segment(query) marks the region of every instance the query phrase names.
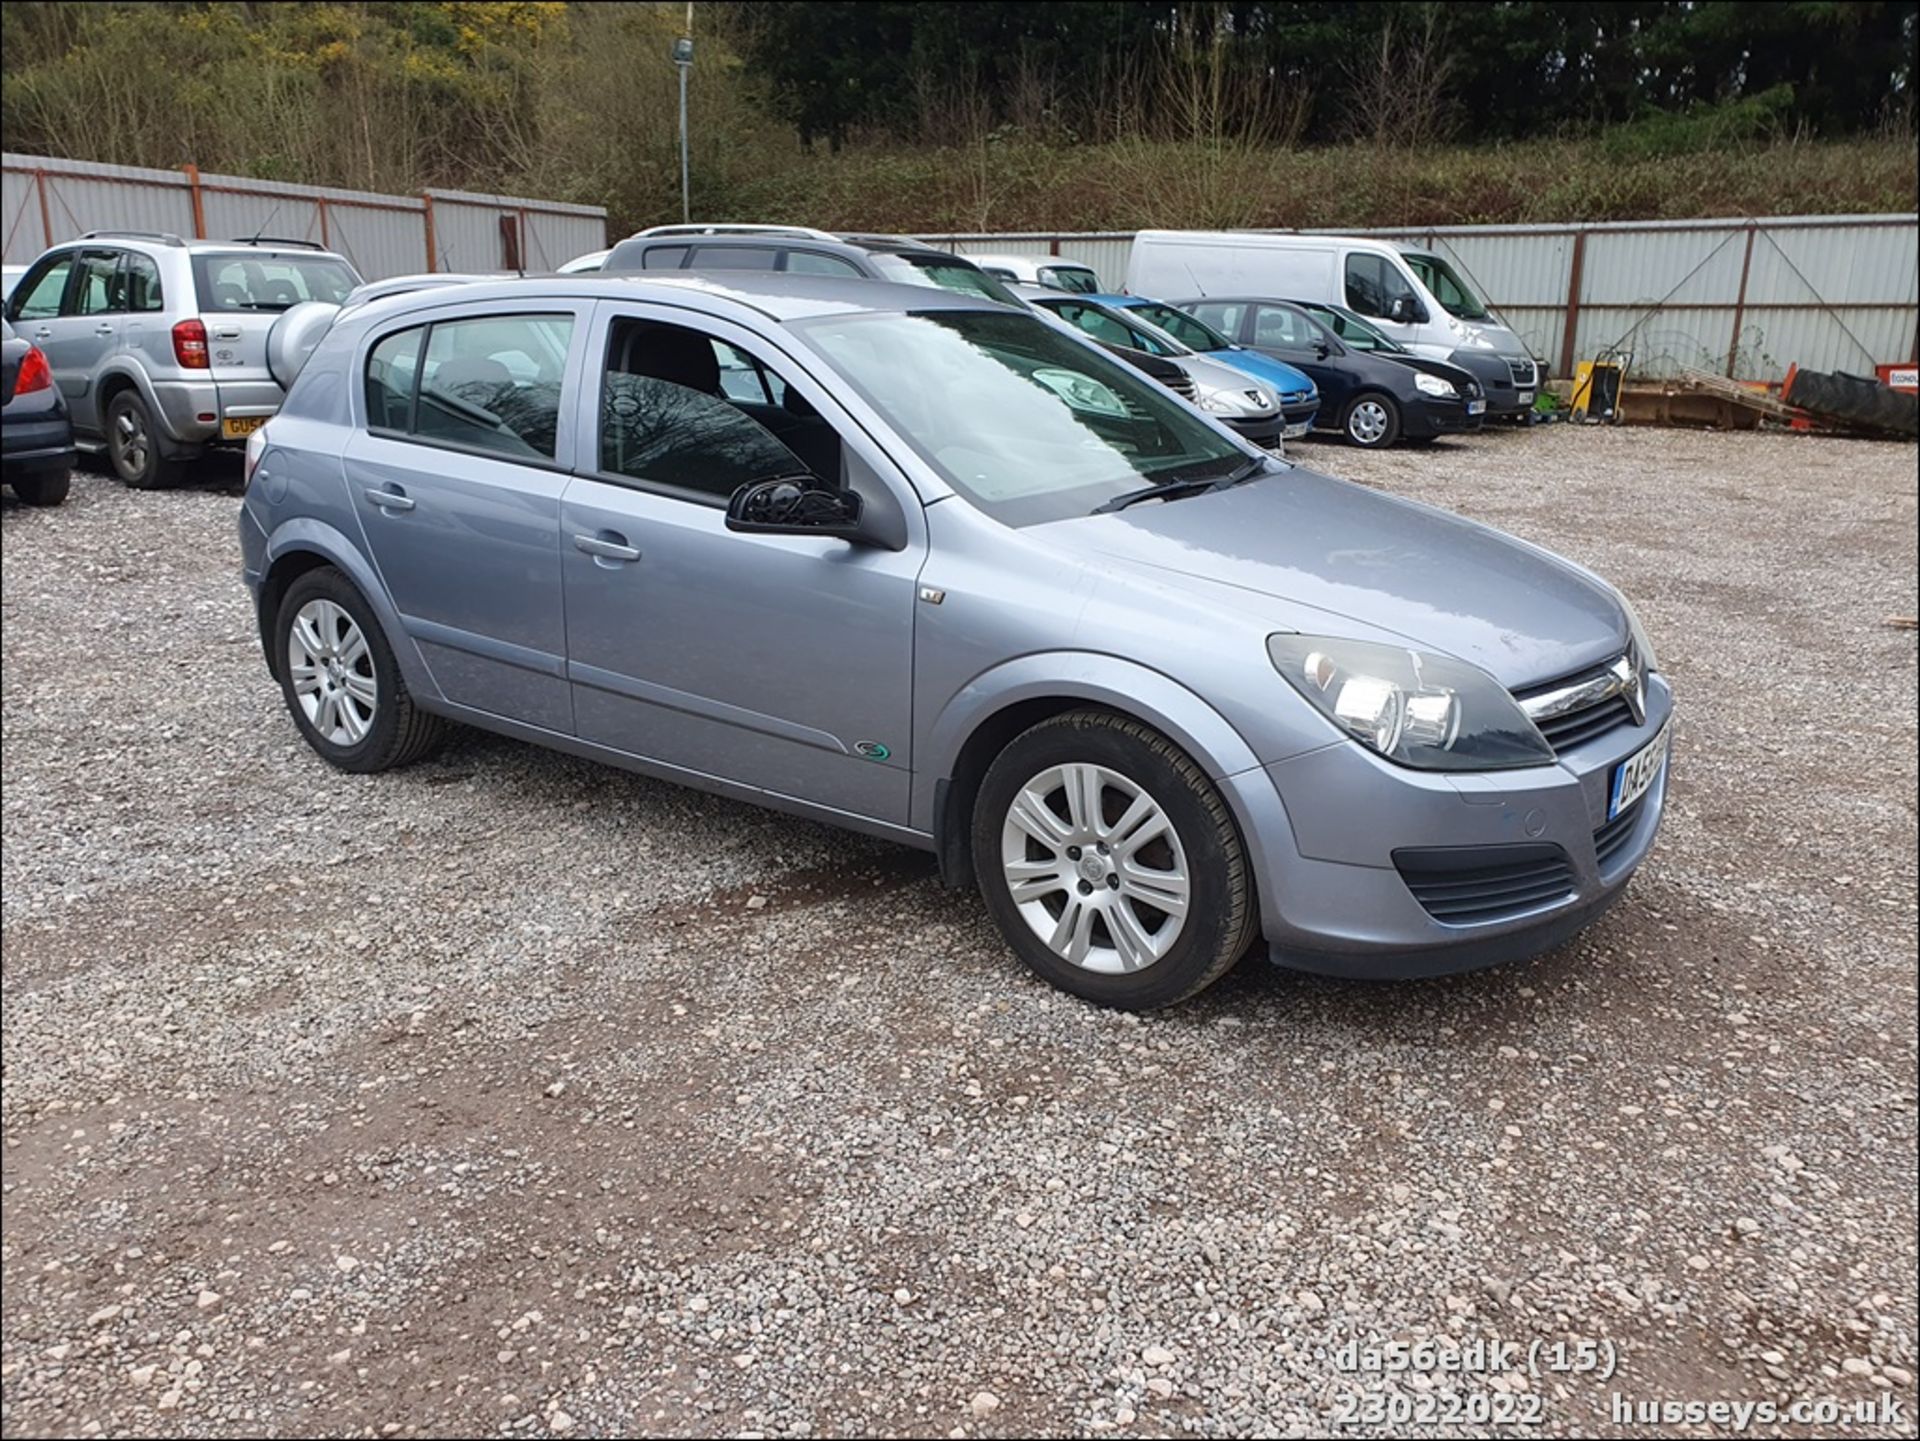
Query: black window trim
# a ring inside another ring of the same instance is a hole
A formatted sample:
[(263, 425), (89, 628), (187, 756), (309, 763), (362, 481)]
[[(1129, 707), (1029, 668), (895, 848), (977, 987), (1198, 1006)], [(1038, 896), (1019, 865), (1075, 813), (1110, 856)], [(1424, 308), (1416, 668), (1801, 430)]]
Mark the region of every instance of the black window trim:
[(563, 317), (576, 327), (582, 318), (572, 310), (553, 311), (532, 310), (460, 315), (398, 326), (379, 335), (368, 343), (366, 354), (369, 362), (373, 351), (386, 340), (413, 329), (424, 331), (409, 398), (408, 431), (402, 432), (372, 424), (365, 396), (366, 362), (361, 363), (360, 407), (365, 413), (361, 427), (367, 434), (389, 440), (511, 464), (524, 465), (560, 474), (578, 474), (573, 468), (561, 462), (558, 456), (560, 426), (567, 414), (564, 370), (561, 379), (561, 399), (556, 408), (556, 455), (552, 458), (513, 455), (488, 447), (421, 436), (412, 429), (417, 417), (418, 399), (433, 328), (443, 324), (450, 325), (471, 320), (489, 320), (522, 317)]

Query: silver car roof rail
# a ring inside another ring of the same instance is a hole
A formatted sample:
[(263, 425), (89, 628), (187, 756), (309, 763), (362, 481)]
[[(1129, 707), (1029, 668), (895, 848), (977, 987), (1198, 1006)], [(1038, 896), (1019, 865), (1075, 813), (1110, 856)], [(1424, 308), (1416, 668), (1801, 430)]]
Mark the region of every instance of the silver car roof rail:
[(293, 248), (323, 251), (327, 248), (319, 242), (307, 239), (299, 239), (257, 235), (244, 237), (236, 237), (225, 243), (272, 248)]
[(101, 229), (86, 232), (77, 238), (83, 241), (101, 239), (134, 239), (154, 241), (172, 246), (184, 247), (186, 242), (178, 235), (167, 232), (154, 232), (135, 230)]
[(648, 238), (664, 236), (719, 236), (739, 234), (780, 236), (836, 241), (841, 238), (833, 233), (807, 226), (739, 223), (735, 224), (724, 223), (705, 225), (675, 224), (654, 226), (637, 232), (632, 238)]

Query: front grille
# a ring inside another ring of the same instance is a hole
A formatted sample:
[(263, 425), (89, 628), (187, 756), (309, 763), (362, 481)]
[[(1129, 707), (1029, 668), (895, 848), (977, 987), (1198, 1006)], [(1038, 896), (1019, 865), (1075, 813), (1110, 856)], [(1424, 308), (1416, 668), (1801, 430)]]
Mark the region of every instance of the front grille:
[(1535, 367), (1532, 360), (1511, 359), (1507, 362), (1515, 385), (1522, 388), (1529, 388), (1533, 386), (1535, 378)]
[(1304, 390), (1284, 393), (1281, 397), (1282, 403), (1286, 405), (1304, 404), (1313, 398), (1313, 392)]
[(1486, 924), (1515, 917), (1570, 897), (1574, 890), (1573, 872), (1566, 853), (1557, 845), (1509, 845), (1503, 846), (1402, 849), (1393, 853), (1394, 862), (1412, 894), (1434, 919), (1450, 925)]
[(1163, 383), (1176, 394), (1190, 401), (1195, 397), (1195, 383), (1189, 375), (1183, 373), (1177, 377), (1170, 377)]
[(1617, 695), (1586, 709), (1571, 712), (1536, 723), (1542, 734), (1557, 753), (1605, 734), (1620, 726), (1634, 724), (1632, 710), (1625, 698)]

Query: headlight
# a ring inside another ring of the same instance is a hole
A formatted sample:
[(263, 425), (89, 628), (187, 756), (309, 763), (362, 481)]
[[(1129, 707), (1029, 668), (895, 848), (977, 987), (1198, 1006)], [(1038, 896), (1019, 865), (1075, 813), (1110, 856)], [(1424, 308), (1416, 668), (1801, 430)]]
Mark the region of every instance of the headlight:
[(1196, 393), (1196, 403), (1202, 410), (1219, 415), (1241, 416), (1253, 413), (1246, 403), (1230, 392), (1222, 390), (1203, 390)]
[(1659, 667), (1652, 643), (1632, 604), (1624, 595), (1619, 594), (1620, 599), (1629, 623), (1630, 639), (1642, 668), (1648, 672), (1658, 671)]
[(1491, 770), (1552, 763), (1553, 750), (1504, 687), (1480, 669), (1453, 658), (1375, 643), (1278, 633), (1268, 640), (1269, 655), (1282, 676), (1342, 731), (1388, 759), (1413, 768), (1446, 771)]
[(1424, 394), (1435, 396), (1453, 397), (1457, 395), (1455, 387), (1443, 378), (1428, 373), (1420, 372), (1415, 374), (1415, 384), (1417, 389)]

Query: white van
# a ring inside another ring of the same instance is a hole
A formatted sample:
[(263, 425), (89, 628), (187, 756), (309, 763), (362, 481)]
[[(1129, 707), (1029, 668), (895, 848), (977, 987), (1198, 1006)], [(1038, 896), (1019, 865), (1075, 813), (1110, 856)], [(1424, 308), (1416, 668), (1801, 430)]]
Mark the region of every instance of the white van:
[(1546, 370), (1447, 261), (1426, 251), (1374, 238), (1292, 233), (1141, 231), (1132, 244), (1126, 287), (1130, 294), (1192, 301), (1210, 296), (1259, 297), (1343, 306), (1358, 313), (1410, 351), (1469, 369), (1485, 387), (1489, 415), (1520, 415), (1531, 409)]

